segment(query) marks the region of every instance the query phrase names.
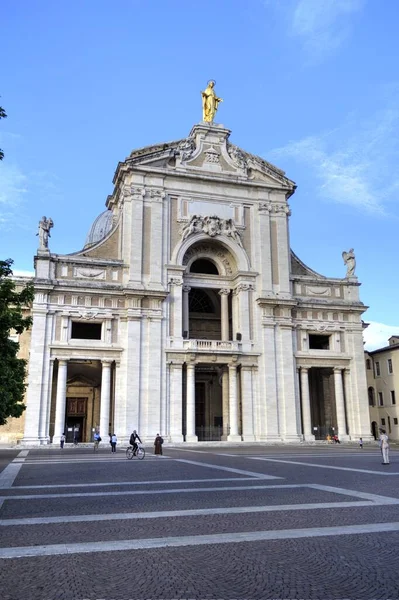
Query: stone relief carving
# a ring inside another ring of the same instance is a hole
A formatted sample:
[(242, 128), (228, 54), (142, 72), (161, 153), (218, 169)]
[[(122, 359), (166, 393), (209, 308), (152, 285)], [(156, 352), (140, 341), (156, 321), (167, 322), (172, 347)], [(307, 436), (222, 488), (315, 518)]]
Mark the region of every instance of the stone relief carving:
[(288, 216), (292, 215), (289, 207), (288, 204), (277, 204), (269, 202), (261, 202), (258, 206), (258, 211), (262, 213), (266, 213), (265, 212), (277, 214), (282, 213), (287, 215)]
[(182, 239), (183, 240), (195, 233), (205, 233), (211, 237), (214, 237), (218, 235), (225, 235), (231, 238), (242, 247), (242, 243), (240, 234), (236, 228), (233, 219), (222, 219), (216, 216), (208, 216), (204, 217), (196, 215), (193, 215), (188, 223), (181, 229)]
[(166, 196), (166, 192), (165, 194), (164, 190), (156, 189), (150, 189), (149, 192), (150, 197), (156, 199), (161, 200), (165, 198)]
[(220, 250), (215, 252), (215, 248), (205, 244), (202, 244), (189, 248), (185, 254), (183, 261), (183, 265), (187, 265), (190, 259), (195, 256), (200, 255), (217, 256), (220, 260), (224, 266), (227, 274), (229, 275), (233, 274), (233, 269), (228, 258), (226, 254)]
[(93, 269), (88, 269), (74, 268), (74, 277), (78, 277), (94, 279), (102, 279), (102, 280), (106, 278), (106, 272), (105, 270)]
[(305, 291), (306, 295), (312, 295), (327, 296), (331, 296), (331, 288), (326, 288), (305, 286)]
[(169, 284), (177, 286), (182, 286), (183, 284), (183, 279), (175, 277), (171, 277), (169, 280)]
[(236, 146), (232, 144), (228, 144), (227, 149), (228, 153), (234, 164), (238, 167), (244, 170), (247, 166), (247, 162), (245, 156), (241, 150)]
[(233, 293), (236, 295), (243, 291), (253, 291), (254, 289), (254, 288), (253, 284), (245, 283), (241, 283), (234, 289)]
[(205, 162), (215, 164), (219, 164), (220, 162), (220, 157), (218, 152), (212, 147), (205, 151)]
[(79, 319), (90, 320), (95, 319), (99, 314), (98, 312), (90, 311), (83, 311), (79, 313)]
[(196, 148), (195, 141), (193, 138), (187, 138), (180, 143), (178, 147), (178, 152), (180, 153), (180, 157), (182, 162), (189, 160), (193, 154)]

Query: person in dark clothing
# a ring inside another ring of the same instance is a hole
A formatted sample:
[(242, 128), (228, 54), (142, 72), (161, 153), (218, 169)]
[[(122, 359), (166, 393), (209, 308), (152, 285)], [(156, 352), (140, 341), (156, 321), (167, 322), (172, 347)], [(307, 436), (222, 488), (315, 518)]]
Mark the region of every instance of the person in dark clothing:
[(142, 442), (136, 430), (133, 430), (132, 434), (131, 434), (129, 442), (133, 447), (133, 452), (135, 456), (136, 453), (138, 448), (137, 439), (141, 444)]
[(159, 433), (158, 432), (154, 442), (154, 454), (157, 455), (161, 455), (163, 454), (162, 449), (162, 445), (164, 441), (162, 437), (161, 437)]

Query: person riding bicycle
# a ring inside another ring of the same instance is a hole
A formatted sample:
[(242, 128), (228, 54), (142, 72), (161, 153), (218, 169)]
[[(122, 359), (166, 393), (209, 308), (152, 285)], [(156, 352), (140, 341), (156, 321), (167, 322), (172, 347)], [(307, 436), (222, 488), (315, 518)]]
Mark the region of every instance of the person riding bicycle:
[(141, 444), (142, 442), (136, 430), (134, 430), (131, 435), (130, 438), (129, 442), (133, 447), (133, 454), (135, 455), (137, 451), (138, 448), (137, 439)]

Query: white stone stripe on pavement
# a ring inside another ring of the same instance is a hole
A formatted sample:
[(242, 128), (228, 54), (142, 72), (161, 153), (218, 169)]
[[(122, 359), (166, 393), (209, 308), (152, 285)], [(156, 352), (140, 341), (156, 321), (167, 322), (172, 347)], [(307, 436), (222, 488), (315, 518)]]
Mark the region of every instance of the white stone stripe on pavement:
[(370, 501), (356, 501), (352, 502), (336, 502), (282, 505), (218, 508), (198, 509), (132, 513), (118, 513), (83, 515), (71, 515), (67, 516), (8, 519), (0, 520), (0, 526), (24, 526), (33, 525), (56, 524), (76, 522), (89, 522), (123, 520), (134, 520), (178, 517), (220, 515), (241, 514), (294, 511), (313, 510), (333, 508), (351, 508), (381, 506), (380, 504)]
[(11, 462), (0, 474), (0, 489), (8, 488), (12, 485), (16, 478), (20, 470), (23, 465), (23, 458), (21, 461), (15, 462)]
[[(49, 545), (5, 548), (0, 548), (0, 559), (8, 559), (30, 557), (101, 552), (110, 552), (126, 550), (140, 550), (160, 548), (193, 546), (219, 544), (266, 541), (347, 535), (353, 535), (383, 533), (395, 532), (399, 531), (399, 522), (355, 525), (343, 526), (261, 531), (245, 532), (223, 533), (204, 535), (141, 539), (132, 539), (113, 541), (112, 540), (80, 543), (69, 543)], [(385, 537), (386, 542), (389, 543), (389, 538)]]
[(378, 471), (346, 467), (335, 466), (329, 465), (323, 465), (315, 463), (310, 463), (297, 461), (278, 459), (254, 457), (247, 457), (251, 460), (265, 461), (266, 462), (282, 463), (294, 465), (300, 465), (300, 466), (317, 468), (339, 470), (344, 471), (364, 473), (369, 474), (386, 476), (387, 475), (399, 475), (399, 472), (395, 472), (383, 471), (384, 470)]
[(28, 456), (29, 452), (29, 450), (22, 450), (22, 452), (21, 450), (17, 456), (17, 458), (19, 458)]
[(395, 498), (354, 490), (332, 486), (323, 485), (319, 484), (307, 484), (306, 487), (313, 489), (330, 493), (335, 493), (363, 499), (371, 501), (381, 505), (394, 504), (392, 505), (399, 504), (399, 498)]
[(86, 487), (90, 488), (97, 487), (107, 487), (148, 485), (190, 484), (196, 483), (225, 482), (229, 482), (234, 481), (238, 482), (253, 481), (257, 481), (257, 479), (250, 477), (227, 477), (223, 478), (186, 479), (173, 480), (129, 481), (96, 482), (65, 484), (29, 485), (31, 486), (14, 486), (4, 487), (1, 489), (26, 490), (34, 489), (73, 488), (77, 488)]
[(260, 479), (282, 479), (283, 477), (274, 476), (270, 475), (266, 475), (262, 473), (249, 471), (227, 467), (219, 465), (210, 464), (202, 462), (194, 461), (183, 459), (175, 459), (175, 461), (202, 467), (230, 472), (243, 475), (254, 477)]
[(255, 491), (260, 491), (270, 489), (293, 488), (298, 488), (307, 487), (300, 484), (293, 485), (277, 485), (231, 486), (203, 488), (186, 488), (139, 490), (130, 490), (107, 492), (93, 492), (89, 493), (85, 492), (65, 494), (36, 494), (14, 495), (0, 496), (0, 501), (43, 499), (60, 498), (82, 498), (114, 496), (168, 494), (194, 493), (236, 491), (250, 490)]

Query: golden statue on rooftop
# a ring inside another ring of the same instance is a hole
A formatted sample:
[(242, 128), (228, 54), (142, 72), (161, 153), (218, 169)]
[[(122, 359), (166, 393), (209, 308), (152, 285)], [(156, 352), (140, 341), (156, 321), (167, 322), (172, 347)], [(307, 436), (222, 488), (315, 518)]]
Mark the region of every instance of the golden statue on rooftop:
[(202, 96), (203, 114), (203, 121), (208, 122), (213, 122), (218, 108), (218, 104), (223, 101), (221, 98), (217, 97), (215, 93), (214, 88), (216, 82), (213, 80), (209, 80), (207, 86), (207, 88), (201, 92)]

